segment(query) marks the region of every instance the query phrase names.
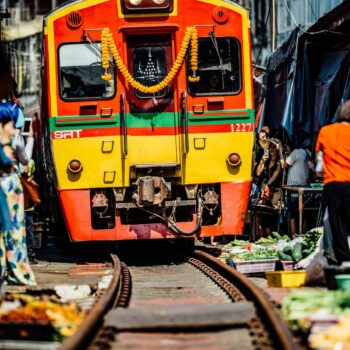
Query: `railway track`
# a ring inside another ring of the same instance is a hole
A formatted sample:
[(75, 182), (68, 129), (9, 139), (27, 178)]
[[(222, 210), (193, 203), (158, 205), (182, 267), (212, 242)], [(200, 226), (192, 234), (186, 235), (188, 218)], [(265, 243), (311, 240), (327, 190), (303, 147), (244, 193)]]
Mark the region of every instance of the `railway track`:
[(63, 350), (81, 349), (100, 350), (105, 349), (136, 349), (140, 350), (167, 349), (215, 350), (238, 349), (266, 349), (291, 350), (296, 348), (291, 336), (282, 319), (274, 312), (273, 307), (259, 288), (244, 276), (203, 251), (195, 251), (186, 255), (170, 254), (165, 261), (154, 264), (127, 266), (114, 256), (114, 273), (108, 288), (89, 313), (78, 331), (61, 345)]

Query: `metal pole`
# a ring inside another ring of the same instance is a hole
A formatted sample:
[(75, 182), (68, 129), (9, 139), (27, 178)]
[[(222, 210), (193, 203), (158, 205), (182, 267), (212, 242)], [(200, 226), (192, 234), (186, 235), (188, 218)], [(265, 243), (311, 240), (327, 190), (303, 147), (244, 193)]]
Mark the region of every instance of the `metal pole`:
[(271, 10), (272, 28), (272, 52), (274, 52), (276, 48), (276, 4), (275, 0), (271, 0)]

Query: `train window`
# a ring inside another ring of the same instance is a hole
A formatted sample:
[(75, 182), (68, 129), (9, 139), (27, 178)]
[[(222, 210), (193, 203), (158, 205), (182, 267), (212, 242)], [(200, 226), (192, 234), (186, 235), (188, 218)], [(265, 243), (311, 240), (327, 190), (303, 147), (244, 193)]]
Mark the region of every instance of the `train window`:
[[(157, 84), (163, 80), (167, 76), (167, 71), (166, 52), (164, 48), (158, 45), (144, 47), (138, 47), (134, 49), (132, 54), (133, 76), (135, 80), (142, 84), (146, 86), (152, 86)], [(148, 94), (142, 93), (136, 90), (135, 93), (138, 98), (160, 97), (164, 97), (167, 92), (167, 89), (163, 89), (163, 90), (155, 94)]]
[(83, 43), (76, 43), (74, 44), (65, 44), (59, 47), (59, 53), (60, 85), (60, 94), (63, 99), (70, 100), (95, 99), (108, 99), (113, 97), (115, 92), (114, 70), (112, 73), (113, 79), (105, 82), (100, 76), (104, 74), (104, 70), (101, 65), (100, 43), (95, 45)]
[[(241, 88), (240, 48), (238, 40), (233, 38), (211, 36), (207, 38), (199, 38), (198, 43), (198, 69), (197, 73), (200, 77), (200, 81), (196, 83), (188, 83), (189, 93), (193, 95), (224, 95), (235, 94), (239, 92)], [(192, 71), (190, 67), (189, 57), (187, 63), (187, 75), (192, 75)]]

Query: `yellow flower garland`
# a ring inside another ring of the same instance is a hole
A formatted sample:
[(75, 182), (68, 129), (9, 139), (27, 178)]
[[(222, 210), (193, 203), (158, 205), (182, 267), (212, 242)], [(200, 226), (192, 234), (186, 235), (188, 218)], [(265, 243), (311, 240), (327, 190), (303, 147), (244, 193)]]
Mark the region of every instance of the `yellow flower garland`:
[(105, 69), (105, 74), (100, 77), (105, 80), (109, 80), (113, 77), (109, 72), (109, 52), (111, 52), (114, 59), (119, 70), (131, 86), (142, 93), (152, 93), (154, 94), (164, 89), (173, 79), (182, 65), (183, 63), (186, 52), (191, 40), (191, 69), (194, 75), (188, 78), (190, 82), (198, 82), (201, 78), (195, 74), (198, 68), (198, 35), (196, 27), (187, 27), (181, 47), (176, 59), (172, 67), (166, 77), (159, 83), (153, 86), (146, 86), (136, 81), (129, 72), (122, 60), (117, 49), (111, 32), (109, 28), (103, 28), (101, 35), (102, 67)]

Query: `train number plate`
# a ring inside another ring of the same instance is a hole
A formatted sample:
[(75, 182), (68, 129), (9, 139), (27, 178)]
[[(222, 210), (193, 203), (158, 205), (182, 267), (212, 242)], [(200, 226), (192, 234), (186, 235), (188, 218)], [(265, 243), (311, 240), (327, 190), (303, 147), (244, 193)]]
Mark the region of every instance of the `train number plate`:
[(234, 132), (252, 132), (254, 130), (253, 125), (252, 123), (239, 123), (235, 124), (231, 124), (231, 131)]

